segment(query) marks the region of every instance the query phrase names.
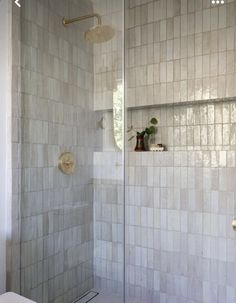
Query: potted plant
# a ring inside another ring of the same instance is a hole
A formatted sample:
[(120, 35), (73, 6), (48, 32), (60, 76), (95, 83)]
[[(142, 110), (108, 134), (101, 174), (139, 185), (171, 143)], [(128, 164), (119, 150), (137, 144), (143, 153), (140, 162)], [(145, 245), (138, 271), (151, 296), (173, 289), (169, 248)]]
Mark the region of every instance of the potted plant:
[[(158, 121), (154, 116), (149, 122), (149, 124), (143, 131), (139, 132), (135, 130), (133, 126), (130, 127), (127, 132), (134, 132), (137, 134), (131, 136), (128, 141), (130, 141), (134, 138), (136, 137), (136, 144), (135, 151), (144, 151), (148, 150), (148, 147), (145, 147), (145, 142), (149, 142), (148, 141), (151, 135), (155, 134), (157, 131), (157, 127)], [(146, 145), (148, 145), (147, 143)]]

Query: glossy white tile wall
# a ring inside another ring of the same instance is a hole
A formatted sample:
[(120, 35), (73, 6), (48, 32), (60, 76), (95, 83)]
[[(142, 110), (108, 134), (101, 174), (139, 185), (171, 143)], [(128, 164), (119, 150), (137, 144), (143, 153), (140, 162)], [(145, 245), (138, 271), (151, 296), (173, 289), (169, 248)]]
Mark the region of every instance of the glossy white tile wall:
[(235, 282), (231, 279), (235, 269), (235, 236), (231, 227), (231, 223), (235, 210), (235, 196), (234, 187), (231, 181), (236, 172), (235, 165), (235, 151), (189, 152), (175, 152), (161, 153), (130, 153), (128, 166), (127, 213), (127, 268), (128, 293), (132, 295), (146, 298), (148, 302), (209, 302), (214, 301), (231, 302), (235, 301)]
[[(126, 206), (126, 254), (127, 296), (135, 297), (146, 302), (210, 302), (214, 299), (220, 302), (232, 303), (235, 299), (235, 287), (234, 278), (236, 256), (235, 251), (235, 237), (231, 224), (235, 211), (235, 198), (234, 181), (236, 172), (235, 163), (236, 156), (235, 151), (225, 151), (190, 151), (158, 153), (129, 153), (127, 167)], [(119, 197), (119, 187), (106, 177), (104, 172), (95, 185), (95, 218), (96, 234), (95, 267), (96, 285), (108, 291), (121, 291), (122, 279), (122, 274), (120, 270), (122, 263), (122, 201)], [(105, 164), (111, 153), (106, 152), (96, 154), (96, 160), (95, 169), (106, 171), (106, 168), (115, 172), (117, 166)]]
[(129, 1), (129, 9), (127, 15), (127, 69), (128, 89), (127, 106), (138, 106), (170, 103), (177, 102), (214, 99), (219, 98), (232, 97), (236, 95), (235, 84), (235, 1), (225, 1), (225, 5), (211, 5), (211, 0), (197, 1), (166, 0), (148, 1)]

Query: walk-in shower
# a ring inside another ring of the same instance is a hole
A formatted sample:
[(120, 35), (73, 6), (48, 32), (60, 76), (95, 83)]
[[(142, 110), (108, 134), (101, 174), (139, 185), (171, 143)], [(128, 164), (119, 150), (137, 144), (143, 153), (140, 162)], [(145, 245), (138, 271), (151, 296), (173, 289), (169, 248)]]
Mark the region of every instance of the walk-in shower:
[[(12, 173), (13, 179), (12, 236), (9, 232), (8, 288), (38, 303), (86, 303), (125, 303), (236, 303), (236, 241), (233, 221), (236, 216), (236, 87), (236, 0), (221, 1), (197, 0), (21, 0), (21, 9), (12, 0), (12, 56), (13, 60), (12, 103)], [(131, 125), (134, 137), (126, 135)], [(134, 152), (137, 142), (141, 147)]]

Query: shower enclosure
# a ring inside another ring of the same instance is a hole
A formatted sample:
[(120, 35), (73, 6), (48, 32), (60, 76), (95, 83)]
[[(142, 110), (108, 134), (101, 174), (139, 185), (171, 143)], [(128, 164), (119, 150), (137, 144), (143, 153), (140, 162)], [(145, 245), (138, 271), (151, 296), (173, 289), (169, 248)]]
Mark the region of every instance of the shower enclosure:
[(15, 196), (15, 215), (14, 222), (17, 222), (9, 279), (10, 288), (37, 302), (72, 302), (85, 295), (81, 302), (86, 302), (101, 291), (110, 288), (122, 298), (123, 276), (123, 230), (124, 226), (123, 211), (123, 152), (115, 145), (111, 129), (112, 111), (116, 97), (116, 114), (119, 127), (117, 133), (122, 139), (123, 131), (123, 103), (123, 48), (123, 16), (124, 12), (123, 1), (105, 1), (23, 0), (20, 8), (13, 3), (13, 73), (18, 81), (13, 83), (13, 93), (15, 97), (14, 128), (16, 132), (14, 150), (15, 171), (19, 181)]
[[(12, 2), (12, 107), (13, 117), (12, 152), (13, 180), (12, 235), (8, 257), (8, 288), (39, 303), (105, 302), (156, 303), (234, 303), (236, 299), (235, 273), (236, 269), (235, 235), (231, 225), (235, 215), (236, 143), (236, 75), (235, 54), (236, 4), (234, 0), (229, 0), (218, 3), (205, 0), (20, 0), (21, 8)], [(130, 141), (126, 131), (132, 127), (138, 132), (144, 131), (153, 117), (158, 120), (157, 133), (149, 137), (147, 149), (162, 144), (166, 149), (162, 152), (134, 152), (136, 138)]]

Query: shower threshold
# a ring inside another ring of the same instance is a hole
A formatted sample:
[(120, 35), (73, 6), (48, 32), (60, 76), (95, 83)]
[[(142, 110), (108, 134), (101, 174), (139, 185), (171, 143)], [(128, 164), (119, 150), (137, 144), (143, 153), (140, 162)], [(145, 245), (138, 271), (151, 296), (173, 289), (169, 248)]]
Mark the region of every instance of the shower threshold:
[(99, 295), (99, 293), (94, 291), (90, 291), (88, 292), (79, 298), (72, 302), (73, 303), (87, 303), (89, 302)]

